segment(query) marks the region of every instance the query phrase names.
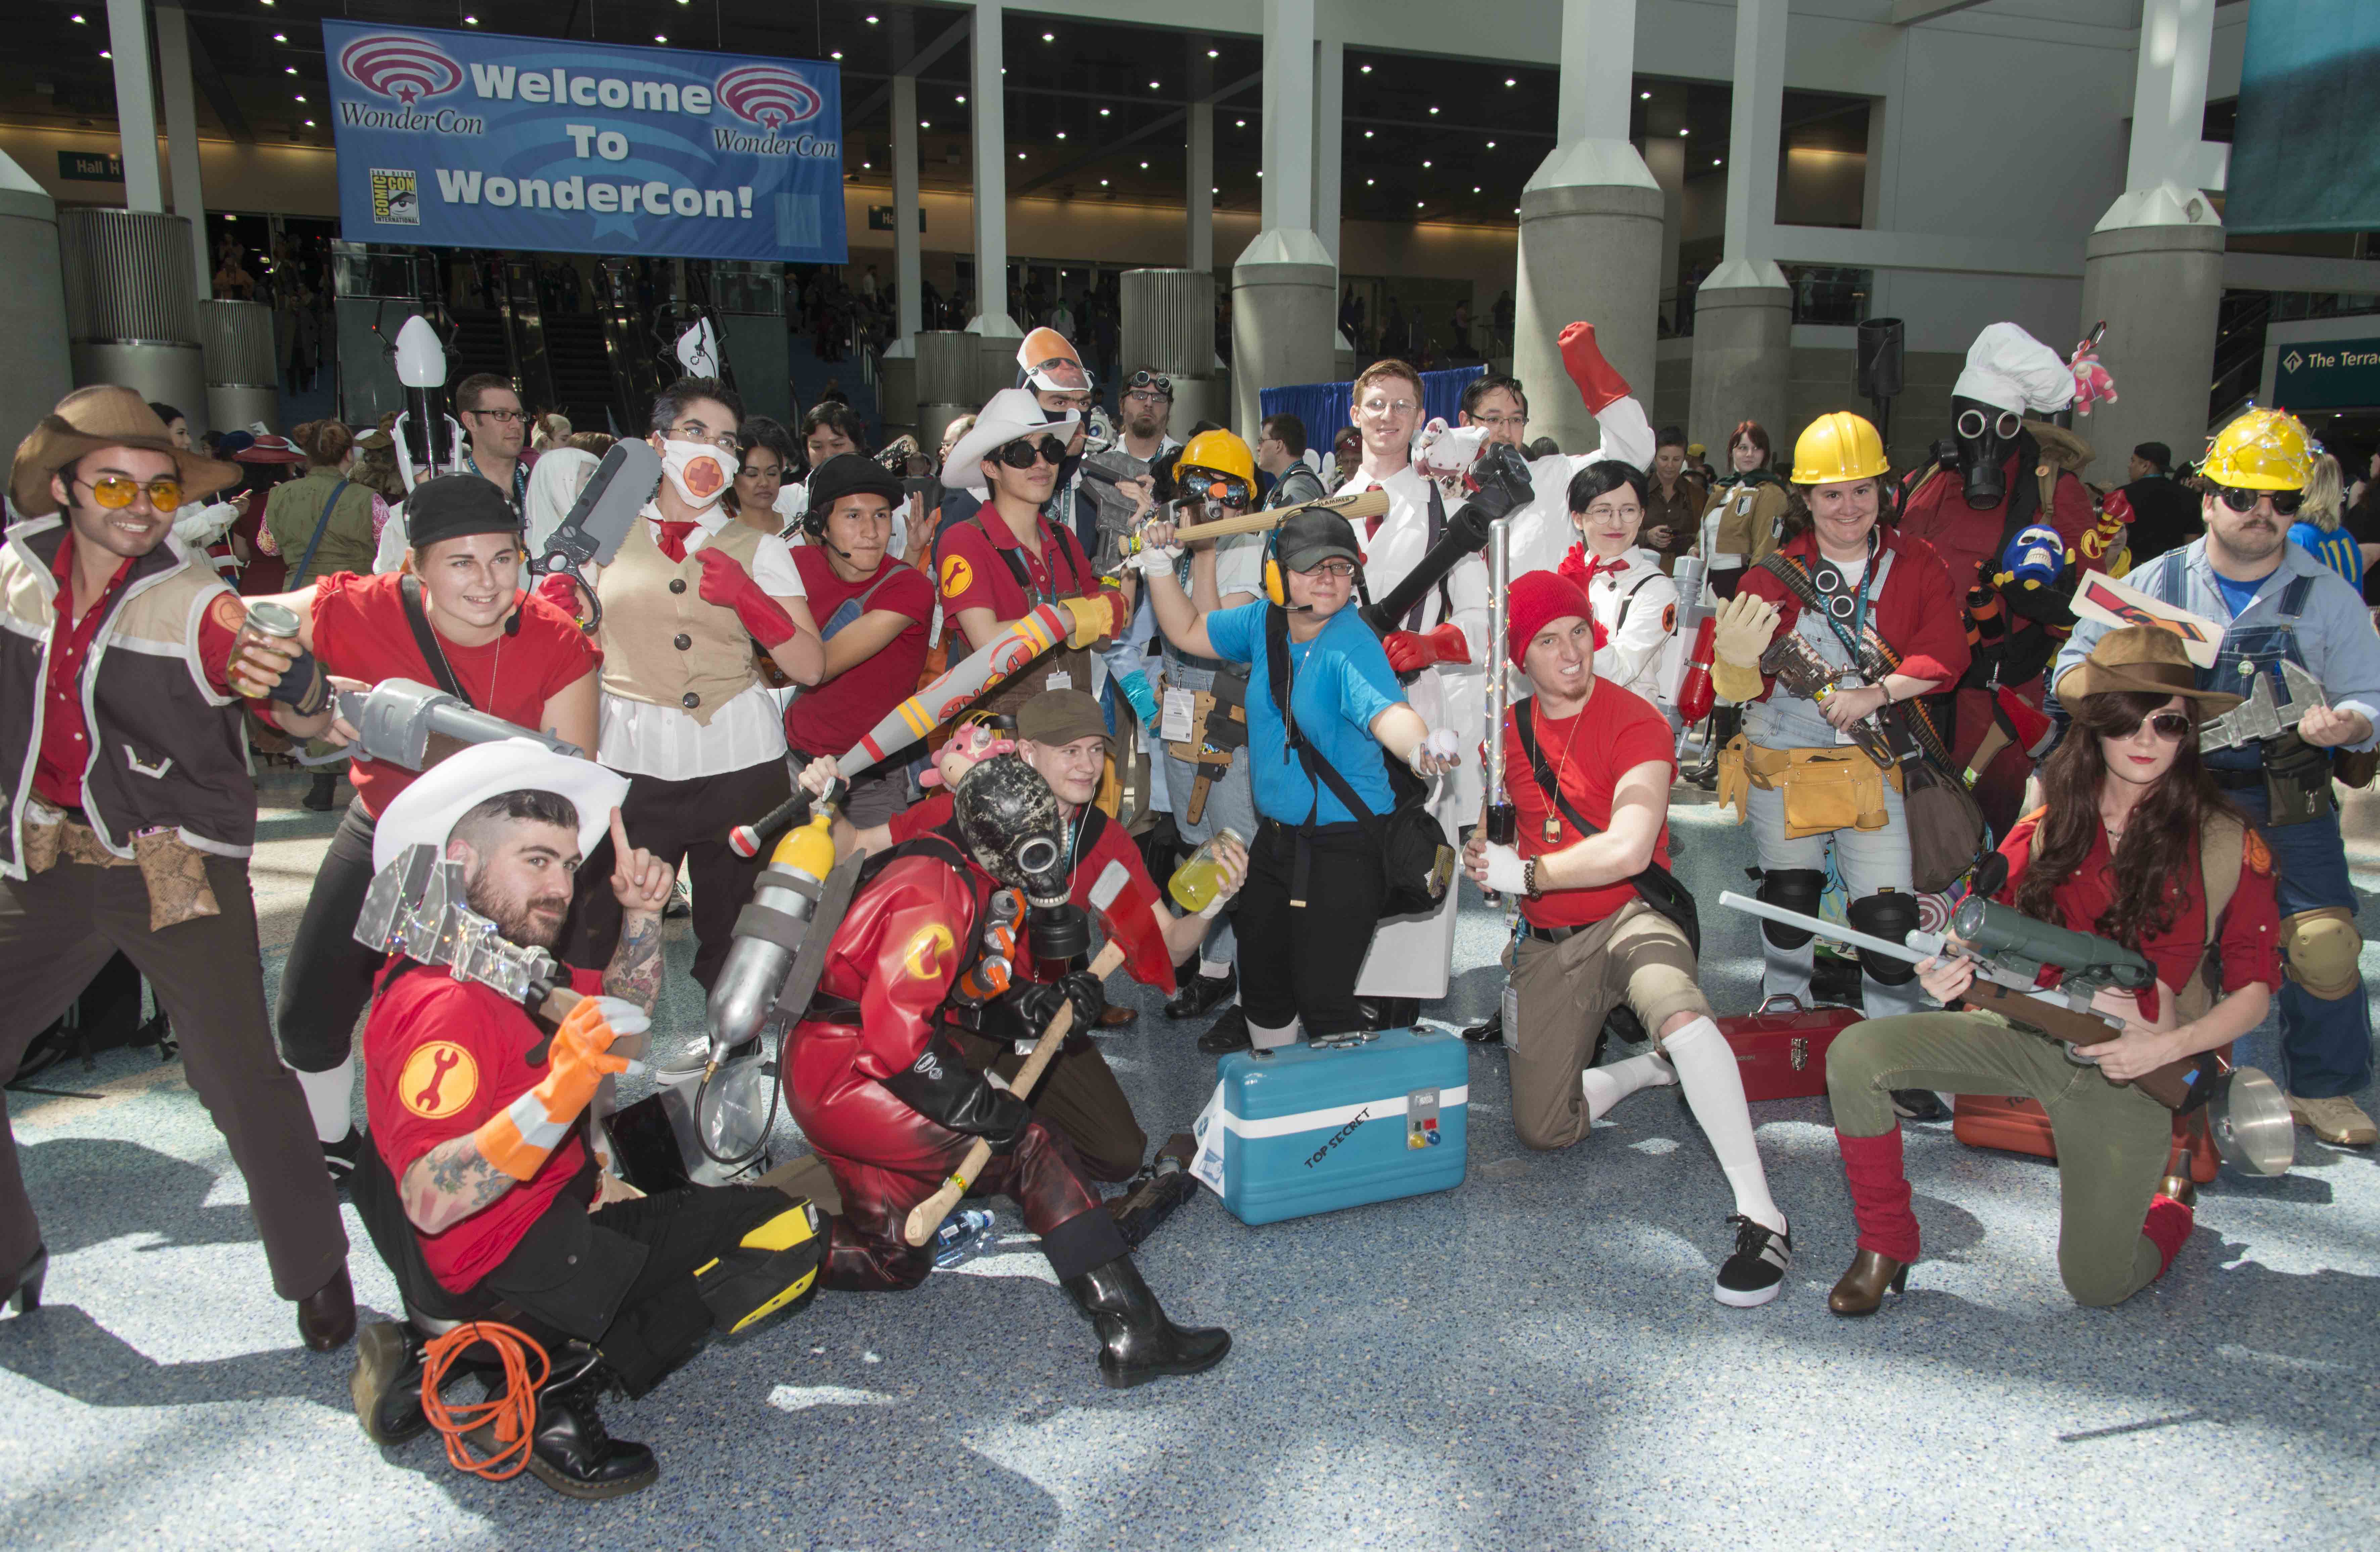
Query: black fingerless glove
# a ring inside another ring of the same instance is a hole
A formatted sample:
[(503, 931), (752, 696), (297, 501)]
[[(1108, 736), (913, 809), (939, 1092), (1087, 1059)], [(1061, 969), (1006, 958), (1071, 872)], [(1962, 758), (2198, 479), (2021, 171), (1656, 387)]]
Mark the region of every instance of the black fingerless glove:
[(884, 1087), (917, 1112), (952, 1132), (985, 1138), (997, 1157), (1011, 1154), (1035, 1116), (1029, 1103), (966, 1069), (951, 1045), (935, 1036), (910, 1067), (883, 1080)]
[(328, 701), (330, 691), (328, 677), (316, 656), (310, 651), (301, 650), (267, 694), (267, 698), (290, 706), (297, 716), (303, 718), (314, 716), (322, 710)]

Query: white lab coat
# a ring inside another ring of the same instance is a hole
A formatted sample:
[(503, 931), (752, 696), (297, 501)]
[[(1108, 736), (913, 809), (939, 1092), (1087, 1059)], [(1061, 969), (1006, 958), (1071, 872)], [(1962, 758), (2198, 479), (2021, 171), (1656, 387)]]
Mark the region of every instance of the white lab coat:
[(1675, 582), (1661, 571), (1657, 552), (1640, 546), (1618, 558), (1619, 570), (1600, 570), (1587, 587), (1590, 606), (1606, 634), (1606, 644), (1594, 654), (1594, 671), (1597, 678), (1610, 681), (1653, 703), (1666, 705), (1674, 700), (1673, 659), (1677, 656), (1679, 594)]
[(1657, 447), (1656, 437), (1639, 400), (1626, 395), (1609, 406), (1597, 417), (1603, 437), (1597, 449), (1580, 455), (1555, 455), (1529, 464), (1536, 499), (1510, 514), (1511, 571), (1516, 576), (1530, 571), (1554, 569), (1579, 540), (1570, 517), (1567, 491), (1572, 479), (1589, 464), (1608, 458), (1624, 462), (1642, 470), (1649, 470)]

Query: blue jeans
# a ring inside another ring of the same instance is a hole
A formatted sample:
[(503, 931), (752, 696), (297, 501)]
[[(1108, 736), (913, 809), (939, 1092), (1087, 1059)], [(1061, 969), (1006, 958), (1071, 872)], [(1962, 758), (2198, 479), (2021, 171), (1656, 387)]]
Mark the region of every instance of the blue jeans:
[[(2345, 1095), (2368, 1085), (2373, 1076), (2371, 1014), (2361, 979), (2348, 996), (2332, 1001), (2314, 997), (2295, 979), (2285, 976), (2279, 994), (2280, 1047), (2287, 1091), (2306, 1099)], [(2228, 792), (2255, 821), (2276, 861), (2278, 909), (2282, 917), (2317, 907), (2342, 906), (2353, 912), (2359, 903), (2350, 881), (2337, 815), (2285, 827), (2267, 827), (2267, 795), (2260, 786)]]

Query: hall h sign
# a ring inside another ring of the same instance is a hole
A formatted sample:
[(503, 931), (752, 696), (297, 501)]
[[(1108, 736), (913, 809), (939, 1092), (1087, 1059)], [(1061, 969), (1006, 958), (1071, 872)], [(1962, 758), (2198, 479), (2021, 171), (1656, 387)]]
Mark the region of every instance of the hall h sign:
[(2358, 408), (2380, 406), (2380, 337), (2281, 346), (2277, 364), (2273, 402), (2290, 410)]

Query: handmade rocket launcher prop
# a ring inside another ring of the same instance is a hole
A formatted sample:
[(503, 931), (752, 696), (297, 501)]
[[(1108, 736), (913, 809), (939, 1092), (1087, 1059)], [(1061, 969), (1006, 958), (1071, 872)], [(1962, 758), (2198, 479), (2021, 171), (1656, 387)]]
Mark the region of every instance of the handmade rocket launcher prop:
[[(1175, 544), (1188, 544), (1240, 535), (1270, 531), (1293, 517), (1310, 512), (1332, 512), (1351, 520), (1386, 515), (1390, 503), (1387, 491), (1376, 490), (1320, 498), (1288, 507), (1266, 510), (1203, 523), (1180, 525), (1173, 531)], [(1126, 538), (1122, 546), (1122, 559), (1108, 568), (1107, 575), (1122, 575), (1142, 548), (1138, 534)]]
[(337, 760), (358, 755), (423, 771), (468, 746), (515, 739), (530, 740), (565, 756), (582, 757), (586, 752), (571, 744), (481, 711), (448, 694), (415, 681), (399, 678), (382, 681), (367, 691), (339, 691), (335, 696), (339, 716), (358, 731), (358, 742), (334, 753)]

